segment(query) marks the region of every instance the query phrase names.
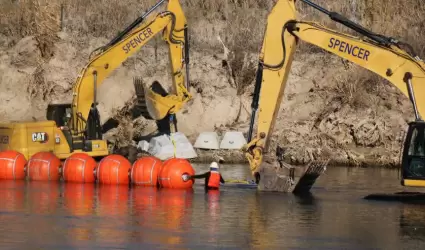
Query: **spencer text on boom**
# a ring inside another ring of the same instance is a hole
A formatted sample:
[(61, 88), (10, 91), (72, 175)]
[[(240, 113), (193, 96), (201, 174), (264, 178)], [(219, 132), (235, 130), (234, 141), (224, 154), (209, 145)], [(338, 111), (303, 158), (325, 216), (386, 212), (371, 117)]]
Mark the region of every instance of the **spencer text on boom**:
[(122, 48), (125, 52), (126, 54), (130, 52), (132, 48), (134, 49), (139, 45), (143, 45), (144, 41), (153, 35), (152, 29), (148, 28), (141, 31), (133, 38), (125, 44)]
[(353, 56), (363, 60), (368, 61), (370, 54), (371, 54), (369, 50), (361, 48), (361, 47), (354, 45), (348, 43), (335, 38), (331, 38), (329, 43), (328, 46), (329, 48), (336, 49), (340, 52), (342, 52)]

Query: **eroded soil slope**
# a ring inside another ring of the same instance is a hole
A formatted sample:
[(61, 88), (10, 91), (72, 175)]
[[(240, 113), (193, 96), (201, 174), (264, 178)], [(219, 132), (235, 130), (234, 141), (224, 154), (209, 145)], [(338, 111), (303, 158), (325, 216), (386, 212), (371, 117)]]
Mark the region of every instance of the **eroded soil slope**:
[[(363, 164), (393, 164), (397, 163), (402, 135), (408, 120), (414, 118), (409, 101), (392, 86), (367, 71), (333, 56), (322, 52), (296, 54), (271, 144), (271, 154), (278, 143), (287, 149), (286, 154), (288, 161), (295, 163), (304, 163), (313, 158), (328, 157), (338, 163)], [(108, 41), (103, 38), (89, 38), (86, 43), (76, 43), (71, 35), (65, 32), (59, 32), (51, 45), (49, 57), (44, 56), (39, 38), (28, 36), (13, 43), (3, 36), (0, 51), (0, 84), (2, 88), (0, 103), (0, 113), (2, 121), (45, 120), (45, 110), (49, 102), (70, 102), (72, 97), (71, 88), (80, 70), (87, 63), (89, 52)], [(221, 133), (229, 129), (237, 129), (247, 132), (248, 127), (257, 53), (243, 53), (239, 55), (242, 66), (236, 67), (234, 59), (223, 64), (224, 50), (204, 50), (194, 48), (191, 52), (191, 67), (190, 76), (193, 99), (178, 116), (179, 130), (183, 132), (193, 141), (200, 132), (216, 130)], [(147, 84), (157, 80), (169, 89), (170, 83), (167, 49), (152, 43), (135, 56), (129, 59), (104, 82), (98, 93), (102, 122), (112, 117), (120, 117), (121, 125), (107, 134), (108, 138), (121, 146), (132, 144), (132, 138), (136, 135), (147, 135), (156, 131), (156, 126), (154, 122), (140, 118), (134, 121), (122, 116), (124, 110), (128, 108), (134, 98), (133, 77), (140, 75)], [(229, 72), (227, 65), (233, 66), (233, 77)]]

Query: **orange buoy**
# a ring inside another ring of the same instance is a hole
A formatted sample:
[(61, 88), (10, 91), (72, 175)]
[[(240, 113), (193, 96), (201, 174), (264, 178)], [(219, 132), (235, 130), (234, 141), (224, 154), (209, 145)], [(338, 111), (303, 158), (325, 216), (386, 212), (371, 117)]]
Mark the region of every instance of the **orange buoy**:
[(27, 169), (27, 173), (29, 180), (38, 181), (56, 181), (60, 179), (60, 175), (59, 171), (61, 163), (58, 157), (54, 154), (50, 152), (38, 152), (32, 156), (28, 162)]
[(93, 157), (85, 153), (75, 153), (66, 159), (63, 165), (62, 170), (62, 176), (64, 181), (68, 182), (91, 183), (95, 181), (95, 176), (94, 171), (97, 164)]
[(194, 180), (184, 181), (182, 176), (186, 174), (190, 175), (194, 175), (195, 171), (187, 159), (172, 158), (165, 161), (161, 170), (159, 174), (159, 183), (161, 187), (168, 188), (183, 189), (190, 188), (194, 185)]
[(149, 157), (144, 157), (137, 160), (133, 165), (131, 169), (130, 178), (131, 182), (136, 185), (147, 186), (156, 186), (158, 183), (158, 174), (162, 164), (161, 160), (157, 158), (152, 156), (147, 156)]
[(96, 177), (98, 182), (102, 184), (129, 184), (129, 172), (131, 168), (131, 164), (124, 156), (113, 154), (115, 155), (110, 155), (102, 159), (99, 164), (96, 171)]
[(25, 179), (25, 167), (27, 163), (27, 161), (23, 154), (20, 153), (16, 151), (11, 150), (8, 150), (0, 152), (0, 179), (11, 180), (21, 180)]

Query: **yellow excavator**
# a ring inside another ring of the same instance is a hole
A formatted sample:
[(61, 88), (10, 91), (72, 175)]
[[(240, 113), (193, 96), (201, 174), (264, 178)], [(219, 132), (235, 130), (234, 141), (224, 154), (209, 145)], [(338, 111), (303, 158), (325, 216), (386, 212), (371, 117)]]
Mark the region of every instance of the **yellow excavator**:
[[(425, 91), (425, 64), (414, 52), (411, 46), (395, 39), (374, 33), (355, 23), (338, 13), (329, 11), (309, 0), (299, 0), (325, 14), (333, 20), (355, 31), (363, 36), (362, 38), (342, 33), (325, 27), (315, 22), (299, 21), (296, 16), (295, 0), (278, 0), (268, 16), (266, 29), (260, 55), (252, 104), (252, 113), (247, 145), (242, 148), (249, 162), (252, 173), (255, 177), (257, 184), (261, 182), (260, 167), (263, 160), (263, 154), (268, 150), (269, 142), (282, 99), (284, 91), (297, 45), (300, 40), (312, 44), (375, 73), (389, 81), (411, 100), (416, 120), (409, 123), (402, 154), (401, 166), (402, 179), (401, 184), (405, 186), (418, 187), (425, 187), (425, 124), (420, 115), (425, 113), (425, 99), (420, 97)], [(298, 183), (307, 187), (303, 190), (308, 190), (324, 170), (312, 171), (306, 170), (300, 179), (308, 180), (305, 185)], [(252, 139), (254, 123), (259, 108), (256, 137)], [(408, 51), (401, 48), (406, 47)]]
[[(65, 159), (75, 152), (84, 152), (94, 157), (102, 157), (109, 154), (107, 142), (103, 139), (99, 113), (97, 107), (97, 89), (108, 76), (128, 58), (138, 51), (156, 35), (161, 32), (164, 39), (169, 49), (174, 90), (175, 94), (168, 94), (158, 82), (154, 82), (149, 88), (135, 84), (138, 98), (138, 111), (148, 119), (172, 121), (175, 115), (192, 97), (188, 90), (189, 86), (188, 76), (189, 50), (187, 22), (182, 8), (178, 0), (160, 0), (144, 14), (131, 24), (107, 44), (93, 51), (90, 61), (82, 70), (73, 87), (73, 98), (71, 104), (52, 104), (47, 107), (47, 121), (27, 122), (17, 122), (0, 124), (0, 150), (15, 150), (21, 152), (28, 159), (37, 152), (48, 151), (55, 153), (60, 159)], [(154, 14), (152, 13), (167, 2), (166, 10)], [(170, 126), (174, 125), (169, 121)]]

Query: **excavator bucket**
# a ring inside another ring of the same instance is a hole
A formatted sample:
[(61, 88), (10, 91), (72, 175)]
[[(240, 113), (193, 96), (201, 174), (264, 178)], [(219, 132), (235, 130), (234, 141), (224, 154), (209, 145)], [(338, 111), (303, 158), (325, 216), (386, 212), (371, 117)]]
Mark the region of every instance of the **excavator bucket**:
[(294, 187), (292, 191), (292, 193), (297, 194), (304, 194), (309, 192), (316, 181), (326, 170), (327, 165), (329, 161), (319, 161), (317, 162), (313, 162), (309, 164), (305, 170), (305, 171), (302, 176), (300, 176)]
[(158, 102), (156, 96), (161, 95), (159, 96), (165, 97), (168, 95), (167, 91), (163, 88), (159, 82), (155, 81), (152, 84), (150, 88), (146, 87), (141, 77), (135, 77), (134, 80), (134, 85), (137, 98), (137, 101), (135, 105), (135, 112), (137, 112), (147, 119), (154, 120), (160, 120), (164, 118), (168, 114), (164, 110), (162, 104)]
[(273, 191), (278, 192), (293, 193), (299, 195), (306, 194), (310, 193), (312, 187), (321, 174), (325, 172), (328, 161), (318, 161), (316, 162), (312, 162), (305, 167), (295, 167), (286, 163), (281, 162), (281, 167), (277, 171), (273, 168), (264, 168), (261, 175), (262, 175), (261, 180), (259, 183), (258, 188), (261, 191)]

